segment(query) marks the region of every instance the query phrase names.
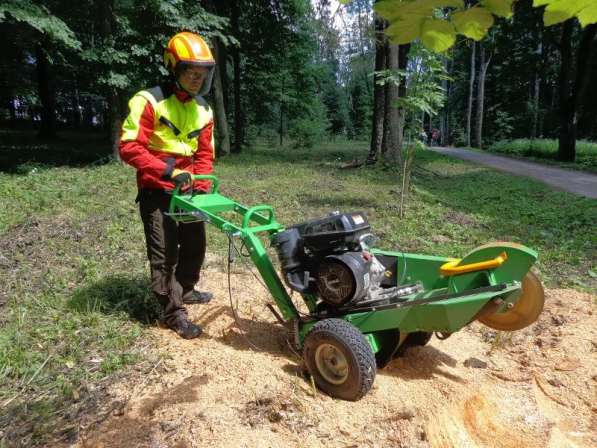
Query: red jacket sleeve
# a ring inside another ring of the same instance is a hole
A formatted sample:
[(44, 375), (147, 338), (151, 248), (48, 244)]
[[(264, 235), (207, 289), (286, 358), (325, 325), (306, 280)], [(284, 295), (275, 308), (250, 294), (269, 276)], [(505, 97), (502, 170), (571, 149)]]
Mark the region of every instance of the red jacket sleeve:
[[(214, 142), (213, 129), (214, 125), (213, 120), (211, 120), (202, 128), (198, 137), (198, 149), (194, 156), (193, 170), (193, 174), (210, 174), (213, 172), (214, 150)], [(206, 191), (209, 187), (210, 182), (206, 181), (196, 181), (195, 187)]]
[(123, 125), (122, 133), (119, 148), (120, 157), (125, 162), (140, 171), (149, 173), (154, 177), (159, 178), (172, 171), (172, 167), (162, 160), (151, 153), (148, 148), (148, 144), (154, 130), (154, 110), (150, 102), (144, 98), (137, 95), (130, 100), (129, 105), (130, 112)]

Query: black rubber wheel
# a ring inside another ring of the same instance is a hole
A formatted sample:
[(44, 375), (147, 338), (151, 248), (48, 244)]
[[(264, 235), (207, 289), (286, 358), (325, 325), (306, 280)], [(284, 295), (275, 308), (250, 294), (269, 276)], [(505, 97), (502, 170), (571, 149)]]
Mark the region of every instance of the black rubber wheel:
[(371, 389), (376, 375), (376, 362), (375, 357), (364, 335), (354, 326), (344, 320), (332, 318), (317, 322), (308, 333), (304, 341), (303, 358), (308, 369), (318, 387), (331, 396), (351, 401), (359, 400)]

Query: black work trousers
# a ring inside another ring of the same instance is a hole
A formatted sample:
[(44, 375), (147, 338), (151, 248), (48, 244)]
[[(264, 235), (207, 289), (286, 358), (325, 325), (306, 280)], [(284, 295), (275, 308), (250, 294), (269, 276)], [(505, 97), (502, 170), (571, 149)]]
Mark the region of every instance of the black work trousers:
[(151, 287), (164, 312), (164, 321), (167, 325), (181, 314), (186, 315), (186, 310), (183, 304), (183, 297), (192, 296), (195, 284), (199, 281), (201, 267), (205, 258), (206, 243), (205, 226), (204, 222), (178, 223), (165, 214), (168, 210), (171, 195), (163, 191), (157, 190), (141, 190), (138, 197), (141, 218), (143, 222), (146, 242), (147, 255), (150, 263), (151, 279)]

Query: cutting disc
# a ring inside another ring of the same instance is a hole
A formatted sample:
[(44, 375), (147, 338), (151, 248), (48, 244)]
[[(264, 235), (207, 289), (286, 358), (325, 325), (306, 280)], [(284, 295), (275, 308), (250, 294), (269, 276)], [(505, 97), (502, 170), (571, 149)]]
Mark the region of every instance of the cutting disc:
[(502, 331), (512, 331), (519, 330), (528, 326), (537, 320), (544, 307), (544, 292), (541, 282), (535, 274), (528, 272), (522, 281), (522, 293), (513, 307), (503, 312), (498, 312), (488, 315), (480, 317), (479, 321), (491, 328)]

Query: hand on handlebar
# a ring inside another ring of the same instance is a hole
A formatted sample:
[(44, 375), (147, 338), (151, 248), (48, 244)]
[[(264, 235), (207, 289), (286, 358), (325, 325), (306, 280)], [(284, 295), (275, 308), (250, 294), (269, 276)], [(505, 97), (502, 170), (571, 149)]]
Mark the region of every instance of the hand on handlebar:
[(193, 181), (193, 177), (191, 172), (185, 170), (175, 169), (172, 172), (171, 179), (177, 187), (191, 186)]

